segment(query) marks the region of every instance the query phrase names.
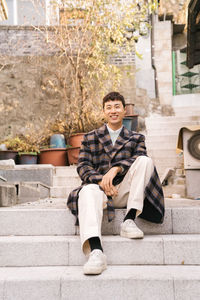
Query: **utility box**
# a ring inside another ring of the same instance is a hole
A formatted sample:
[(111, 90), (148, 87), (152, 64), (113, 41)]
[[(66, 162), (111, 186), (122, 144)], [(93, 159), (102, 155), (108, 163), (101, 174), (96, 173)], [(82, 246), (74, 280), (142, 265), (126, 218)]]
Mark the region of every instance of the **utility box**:
[(184, 162), (184, 166), (186, 178), (187, 196), (193, 198), (200, 198), (200, 130), (195, 131), (191, 131), (185, 128), (183, 130), (183, 140)]

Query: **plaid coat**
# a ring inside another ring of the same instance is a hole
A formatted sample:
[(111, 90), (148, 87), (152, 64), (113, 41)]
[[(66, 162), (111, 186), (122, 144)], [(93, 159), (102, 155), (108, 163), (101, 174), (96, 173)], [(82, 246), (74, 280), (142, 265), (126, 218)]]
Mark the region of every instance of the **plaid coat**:
[[(67, 205), (71, 211), (77, 218), (77, 225), (78, 223), (78, 195), (82, 187), (87, 184), (94, 183), (98, 183), (109, 169), (115, 166), (121, 166), (123, 171), (117, 174), (113, 181), (114, 186), (115, 185), (119, 184), (123, 179), (130, 167), (138, 156), (147, 156), (145, 144), (143, 135), (127, 129), (123, 127), (118, 138), (114, 146), (113, 145), (106, 125), (104, 125), (98, 129), (85, 134), (80, 151), (77, 170), (82, 181), (82, 185), (71, 192), (68, 198)], [(145, 189), (145, 195), (143, 212), (140, 215), (140, 217), (155, 223), (162, 223), (164, 216), (164, 200), (162, 187), (155, 167), (154, 171), (148, 184)], [(108, 197), (107, 209), (108, 213), (108, 220), (111, 221), (114, 216), (114, 209), (112, 204), (112, 198)]]

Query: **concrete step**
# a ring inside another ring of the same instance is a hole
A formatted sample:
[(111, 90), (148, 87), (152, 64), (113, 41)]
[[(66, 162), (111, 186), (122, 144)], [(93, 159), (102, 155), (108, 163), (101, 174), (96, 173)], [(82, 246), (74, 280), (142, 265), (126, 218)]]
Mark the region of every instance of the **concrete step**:
[(147, 142), (146, 140), (146, 148), (149, 150), (172, 150), (176, 149), (177, 141), (176, 139), (176, 141), (172, 140), (166, 140), (163, 142), (156, 142), (148, 140)]
[[(158, 171), (159, 175), (161, 176), (167, 168), (172, 167), (182, 167), (182, 162), (183, 158), (175, 152), (176, 142), (174, 142), (174, 147), (172, 147), (172, 142), (169, 136), (169, 143), (163, 141), (160, 143), (148, 142), (146, 143), (148, 155), (153, 159)], [(75, 188), (81, 185), (81, 181), (77, 174), (72, 172), (72, 176), (63, 176), (53, 175), (53, 187), (51, 187), (50, 197), (55, 198), (67, 198), (70, 192)], [(65, 166), (64, 172), (69, 171)], [(154, 140), (159, 138), (154, 136)]]
[(179, 197), (185, 197), (186, 195), (186, 188), (185, 184), (171, 184), (169, 185), (163, 186), (163, 192), (165, 197), (168, 198), (173, 197), (173, 194), (179, 195)]
[[(178, 155), (175, 150), (176, 146), (176, 141), (173, 148), (172, 143), (169, 136), (169, 142), (163, 142), (159, 143), (149, 142), (146, 143), (148, 155), (153, 159), (158, 171), (159, 175), (162, 176), (166, 169), (170, 167), (182, 167), (183, 158)], [(50, 197), (55, 198), (67, 198), (70, 192), (81, 184), (81, 181), (76, 172), (74, 172), (73, 168), (69, 167), (62, 168), (57, 171), (62, 171), (69, 175), (64, 175), (60, 176), (56, 175), (53, 176), (53, 187), (50, 188)], [(73, 170), (71, 177), (68, 173), (71, 168)], [(159, 137), (155, 136), (154, 135), (154, 139)]]
[(154, 163), (156, 166), (158, 170), (159, 170), (159, 169), (163, 171), (170, 167), (171, 168), (176, 168), (174, 167), (178, 168), (182, 167), (183, 163), (177, 159), (168, 159), (164, 160), (164, 158), (153, 158)]
[(50, 197), (53, 198), (67, 198), (70, 192), (77, 187), (76, 183), (74, 186), (59, 186), (51, 187), (50, 190)]
[(193, 107), (189, 106), (186, 106), (182, 107), (173, 107), (175, 115), (178, 117), (181, 116), (187, 116), (187, 119), (189, 115), (191, 117), (194, 116), (200, 116), (200, 108), (199, 106)]
[(164, 149), (147, 149), (149, 157), (150, 156), (152, 156), (156, 158), (161, 158), (165, 159), (167, 158), (169, 159), (178, 157), (182, 157), (181, 155), (176, 153), (176, 149), (166, 149), (168, 150)]
[[(171, 166), (176, 165), (183, 163), (183, 157), (175, 153), (174, 156), (168, 157), (167, 155), (165, 158), (163, 154), (156, 150), (149, 150), (147, 149), (148, 152), (147, 152), (149, 156), (153, 159), (155, 163), (159, 163), (161, 167), (163, 165)], [(166, 152), (164, 149), (163, 151), (166, 153)], [(157, 156), (156, 154), (157, 152)]]
[[(146, 126), (150, 126), (155, 124), (159, 125), (163, 123), (168, 124), (176, 122), (181, 123), (183, 123), (187, 121), (191, 122), (200, 121), (200, 115), (197, 115), (187, 116), (184, 114), (185, 115), (177, 116), (165, 116), (149, 117), (145, 118), (145, 120)], [(185, 110), (188, 109), (188, 106), (186, 109), (184, 108)], [(181, 108), (182, 110), (182, 107)], [(191, 110), (191, 107), (190, 108)]]
[(50, 165), (42, 165), (38, 164), (34, 165), (30, 165), (26, 164), (28, 165), (15, 165), (14, 169), (0, 169), (0, 176), (1, 176), (6, 179), (10, 182), (31, 182), (40, 182), (48, 186), (52, 186), (52, 180), (55, 170), (54, 166)]
[(160, 149), (156, 147), (153, 149), (149, 149), (147, 144), (147, 152), (148, 156), (152, 158), (157, 169), (159, 176), (163, 176), (162, 175), (168, 167), (169, 168), (178, 168), (182, 169), (184, 165), (183, 159), (183, 155), (181, 154), (177, 154), (174, 146), (174, 149), (165, 149), (167, 148)]
[(145, 141), (147, 142), (164, 143), (162, 142), (173, 140), (174, 142), (176, 141), (178, 136), (176, 135), (167, 135), (163, 136), (151, 135), (147, 135)]
[(199, 114), (197, 113), (195, 117), (187, 117), (184, 113), (181, 115), (186, 117), (180, 117), (169, 117), (149, 118), (146, 118), (145, 121), (147, 133), (147, 136), (150, 135), (166, 136), (167, 135), (178, 135), (180, 128), (187, 126), (196, 125), (200, 125), (200, 112)]
[(177, 95), (173, 96), (172, 103), (173, 107), (176, 106), (181, 107), (188, 106), (188, 103), (192, 109), (192, 107), (200, 107), (199, 101), (200, 97), (199, 93), (194, 93), (196, 94), (185, 94)]
[(77, 166), (75, 165), (71, 165), (73, 166), (59, 167), (55, 167), (55, 170), (54, 175), (59, 176), (68, 176), (66, 177), (73, 176), (78, 176), (78, 174), (76, 170)]
[(25, 208), (0, 208), (0, 236), (29, 236), (27, 235), (33, 236), (42, 235), (40, 236), (49, 235), (74, 235), (76, 232), (75, 222), (75, 218), (67, 208), (58, 209), (50, 208), (29, 208), (28, 209), (26, 205)]
[(176, 149), (177, 142), (178, 138), (178, 135), (172, 135), (158, 136), (148, 135), (146, 138), (146, 145), (147, 149), (151, 150), (155, 149), (167, 149), (172, 150)]
[[(64, 207), (62, 208), (38, 208), (31, 204), (28, 208), (25, 205), (20, 208), (0, 208), (0, 236), (8, 236), (12, 235), (17, 236), (22, 236), (57, 235), (73, 235), (78, 234), (78, 227), (75, 226), (75, 219), (69, 210)], [(196, 200), (180, 199), (176, 200), (174, 199), (165, 199), (166, 207), (165, 218), (163, 224), (154, 224), (141, 219), (137, 218), (136, 222), (140, 228), (144, 231), (145, 234), (169, 234), (173, 233), (182, 234), (200, 234), (200, 201)], [(125, 215), (126, 211), (125, 209), (115, 209), (115, 218), (110, 224), (107, 220), (106, 212), (104, 213), (102, 231), (103, 235), (119, 234), (120, 230), (120, 225)]]
[[(113, 265), (174, 265), (172, 264), (178, 265), (182, 264), (187, 265), (200, 265), (200, 251), (196, 251), (200, 248), (200, 234), (190, 235), (183, 234), (185, 235), (147, 235), (141, 240), (121, 238), (120, 236), (104, 236), (102, 241), (103, 247), (108, 259), (108, 264)], [(78, 265), (82, 265), (86, 260), (81, 250), (80, 244), (80, 240), (78, 236), (19, 236), (10, 236), (8, 237), (0, 237), (0, 267), (45, 266), (57, 266)]]
[(157, 159), (152, 157), (155, 165), (157, 169), (158, 173), (160, 177), (161, 178), (165, 172), (167, 170), (165, 169), (174, 168), (182, 168), (183, 166), (183, 162), (178, 159), (166, 159), (166, 161), (162, 158), (163, 159), (157, 158)]
[[(154, 129), (147, 130), (147, 134), (145, 135), (156, 135), (160, 136), (171, 135), (176, 135), (178, 136), (180, 129), (181, 128), (185, 126), (177, 126), (173, 128), (167, 127), (167, 126), (164, 128), (159, 128), (159, 126), (152, 128)], [(194, 125), (194, 124), (188, 123), (188, 127), (190, 125)], [(195, 124), (196, 125), (200, 125), (200, 121), (198, 124)]]
[(87, 276), (83, 275), (82, 267), (73, 266), (65, 267), (43, 267), (21, 268), (0, 268), (0, 299), (13, 300), (36, 300), (40, 299), (51, 300), (94, 300), (112, 300), (129, 300), (136, 299), (145, 300), (150, 299), (150, 295), (153, 295), (153, 300), (187, 300), (189, 299), (196, 300), (200, 299), (200, 266), (144, 266), (110, 266), (99, 276)]
[(162, 163), (170, 166), (174, 164), (183, 163), (183, 156), (179, 154), (177, 154), (175, 149), (171, 150), (173, 149), (165, 150), (167, 149), (147, 149), (148, 156), (152, 157), (155, 162), (159, 162), (159, 164), (163, 164)]
[(147, 131), (151, 132), (151, 128), (152, 130), (159, 126), (159, 130), (163, 130), (174, 129), (180, 128), (186, 126), (192, 125), (196, 125), (200, 124), (200, 119), (195, 121), (191, 121), (186, 119), (186, 120), (182, 122), (176, 121), (176, 120), (169, 122), (165, 122), (155, 123), (153, 122), (148, 124), (146, 128), (147, 128)]
[(53, 176), (53, 185), (54, 187), (69, 186), (77, 186), (81, 185), (81, 180), (79, 176), (75, 176), (71, 175), (72, 176)]

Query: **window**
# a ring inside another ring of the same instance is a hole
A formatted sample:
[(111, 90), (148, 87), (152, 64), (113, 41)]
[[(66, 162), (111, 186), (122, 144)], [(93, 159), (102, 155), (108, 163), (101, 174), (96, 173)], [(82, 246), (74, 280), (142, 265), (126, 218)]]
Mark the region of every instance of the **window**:
[(183, 48), (183, 49), (173, 52), (173, 94), (175, 95), (186, 94), (190, 94), (199, 93), (200, 91), (200, 65), (197, 65), (190, 69), (186, 66), (186, 48)]

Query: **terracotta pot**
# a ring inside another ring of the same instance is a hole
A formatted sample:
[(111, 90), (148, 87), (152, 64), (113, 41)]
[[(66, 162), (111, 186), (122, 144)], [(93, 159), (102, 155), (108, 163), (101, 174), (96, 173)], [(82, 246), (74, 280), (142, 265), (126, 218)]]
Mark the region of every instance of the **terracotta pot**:
[(134, 115), (134, 104), (128, 103), (124, 106), (126, 106), (126, 116), (129, 116)]
[(19, 154), (19, 164), (37, 164), (37, 154), (36, 154), (22, 153), (24, 154)]
[(79, 133), (72, 135), (69, 137), (68, 144), (72, 146), (73, 147), (81, 147), (81, 143), (83, 139), (85, 133)]
[(40, 150), (39, 159), (39, 164), (51, 164), (55, 166), (64, 166), (68, 165), (67, 157), (67, 153), (66, 148), (47, 148), (49, 149), (44, 149)]
[(0, 160), (3, 160), (12, 159), (16, 162), (15, 163), (17, 162), (18, 152), (19, 151), (9, 150), (1, 150), (0, 153)]
[(76, 164), (78, 163), (78, 159), (80, 150), (80, 147), (71, 147), (67, 149), (67, 152), (69, 165)]

